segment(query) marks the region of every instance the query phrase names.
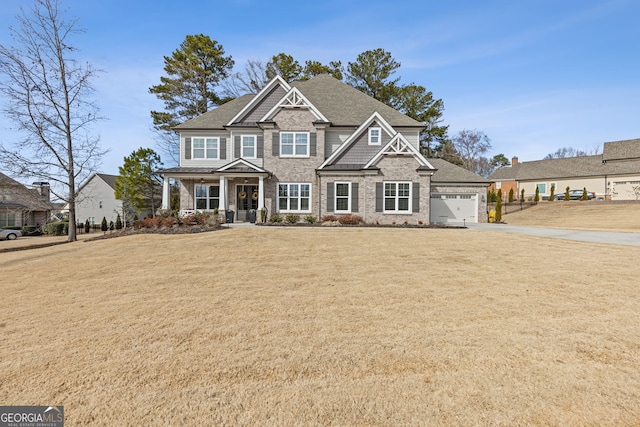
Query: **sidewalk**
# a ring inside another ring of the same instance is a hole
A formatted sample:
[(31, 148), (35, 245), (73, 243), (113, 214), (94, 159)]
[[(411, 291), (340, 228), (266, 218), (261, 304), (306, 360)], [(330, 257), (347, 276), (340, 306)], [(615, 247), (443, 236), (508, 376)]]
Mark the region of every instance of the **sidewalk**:
[(539, 237), (552, 238), (595, 243), (601, 243), (634, 246), (640, 246), (640, 233), (628, 232), (614, 232), (592, 231), (548, 228), (527, 226), (520, 226), (505, 224), (494, 224), (485, 223), (481, 224), (467, 224), (467, 228), (476, 230), (489, 231), (504, 232), (534, 236)]

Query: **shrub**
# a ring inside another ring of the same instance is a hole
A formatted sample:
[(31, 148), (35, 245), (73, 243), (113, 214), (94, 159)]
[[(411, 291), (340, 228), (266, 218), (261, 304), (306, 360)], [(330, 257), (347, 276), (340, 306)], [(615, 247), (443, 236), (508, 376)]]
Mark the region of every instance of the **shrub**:
[[(508, 198), (509, 203), (513, 203), (514, 199), (514, 190), (512, 187), (509, 191)], [(553, 186), (552, 189), (553, 191)]]
[(304, 217), (305, 222), (309, 224), (314, 224), (317, 222), (317, 218), (314, 216), (312, 215), (308, 215)]
[(321, 217), (321, 222), (334, 222), (338, 220), (338, 216), (337, 218), (336, 216), (331, 214), (328, 214)]
[(498, 199), (497, 203), (496, 201), (495, 212), (495, 222), (501, 222), (502, 210), (502, 200), (500, 199)]
[(169, 217), (163, 218), (161, 218), (161, 226), (164, 227), (172, 227), (177, 221), (178, 220), (174, 217), (170, 216)]
[(68, 235), (68, 222), (54, 222), (46, 224), (44, 228), (45, 233), (49, 235), (60, 236), (65, 235), (65, 230)]
[(296, 214), (289, 214), (285, 216), (285, 221), (290, 224), (294, 224), (298, 223), (300, 219), (300, 215)]
[(540, 198), (540, 194), (539, 187), (536, 187), (534, 199), (534, 202), (539, 202)]
[(550, 192), (549, 201), (554, 201), (555, 199), (555, 185), (552, 185), (550, 189)]
[(119, 214), (117, 214), (117, 216), (115, 226), (116, 230), (119, 230), (123, 228), (122, 222), (121, 218)]
[(580, 199), (581, 201), (585, 201), (589, 199), (588, 198), (586, 187), (585, 188), (584, 186), (582, 195)]
[(274, 223), (281, 223), (283, 222), (283, 218), (280, 214), (276, 213), (274, 214), (272, 214), (269, 220), (269, 222)]
[(523, 202), (525, 201), (525, 191), (523, 188), (521, 191), (521, 196), (520, 201)]
[(337, 218), (338, 221), (343, 225), (357, 225), (363, 223), (364, 223), (363, 219), (361, 216), (350, 214), (346, 215), (342, 215)]
[(418, 223), (418, 225), (423, 225), (424, 224), (422, 220), (419, 220)]
[(108, 224), (106, 218), (107, 217), (103, 217), (102, 221), (101, 222), (101, 231), (106, 232), (108, 229)]
[(90, 226), (89, 219), (86, 219), (85, 223), (84, 224), (84, 231), (85, 233), (89, 233), (90, 231)]
[(134, 224), (134, 228), (138, 229), (143, 228), (157, 228), (162, 220), (162, 218), (160, 217), (152, 218), (151, 216), (140, 221), (135, 221)]
[(570, 199), (570, 188), (568, 185), (565, 190), (565, 195), (564, 193), (565, 197), (564, 200), (567, 201), (571, 200)]

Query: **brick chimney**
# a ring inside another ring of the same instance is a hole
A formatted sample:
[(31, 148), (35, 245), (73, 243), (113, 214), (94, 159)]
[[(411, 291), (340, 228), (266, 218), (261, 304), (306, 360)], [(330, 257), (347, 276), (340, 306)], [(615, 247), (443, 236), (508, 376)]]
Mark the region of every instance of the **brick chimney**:
[(41, 198), (47, 202), (50, 202), (50, 184), (47, 182), (34, 182), (32, 185), (36, 191), (37, 191)]
[(518, 158), (517, 156), (513, 156), (512, 158), (512, 162), (511, 165), (514, 166), (518, 164)]

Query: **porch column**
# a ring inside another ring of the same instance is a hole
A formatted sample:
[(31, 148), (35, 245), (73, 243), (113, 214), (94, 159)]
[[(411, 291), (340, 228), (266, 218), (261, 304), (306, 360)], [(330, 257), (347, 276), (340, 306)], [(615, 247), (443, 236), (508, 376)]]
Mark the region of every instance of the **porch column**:
[(161, 209), (166, 210), (170, 209), (170, 191), (169, 178), (165, 175), (163, 178), (163, 185), (162, 200)]
[(226, 183), (225, 176), (221, 175), (219, 178), (219, 183), (220, 187), (219, 194), (219, 211), (223, 211), (227, 209), (226, 187)]
[(264, 208), (264, 178), (263, 176), (259, 176), (258, 197), (258, 211), (259, 211)]

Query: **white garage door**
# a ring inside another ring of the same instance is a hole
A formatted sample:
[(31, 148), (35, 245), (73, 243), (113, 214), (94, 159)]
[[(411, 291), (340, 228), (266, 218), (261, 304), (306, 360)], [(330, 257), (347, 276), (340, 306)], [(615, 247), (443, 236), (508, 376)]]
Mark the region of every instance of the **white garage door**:
[(454, 223), (477, 223), (478, 218), (477, 194), (457, 194), (431, 193), (430, 220), (433, 223), (445, 224)]

